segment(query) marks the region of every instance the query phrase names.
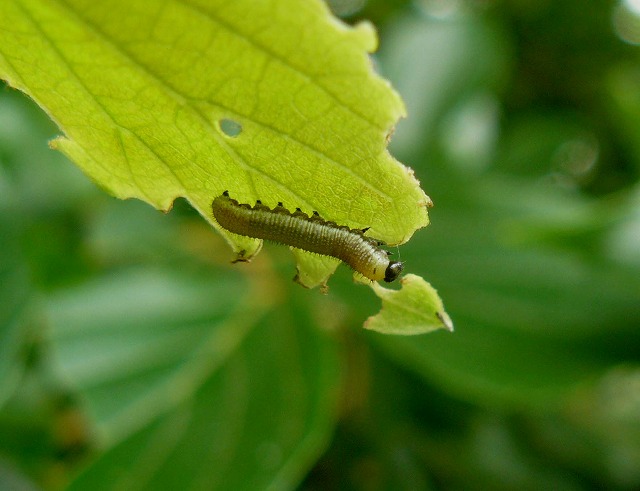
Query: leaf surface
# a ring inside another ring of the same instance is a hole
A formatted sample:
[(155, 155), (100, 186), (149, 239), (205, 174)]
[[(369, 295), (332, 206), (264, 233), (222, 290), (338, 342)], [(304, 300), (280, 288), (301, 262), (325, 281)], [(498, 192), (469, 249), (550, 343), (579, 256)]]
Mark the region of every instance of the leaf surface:
[(104, 450), (69, 489), (239, 489), (292, 488), (323, 450), (333, 425), (339, 385), (339, 362), (336, 344), (317, 328), (295, 301), (269, 314), (246, 305), (247, 285), (166, 271), (148, 272), (131, 271), (96, 280), (91, 284), (52, 296), (48, 304), (55, 365), (69, 385), (77, 389), (86, 403)]
[[(276, 2), (175, 0), (164, 2), (61, 0), (14, 0), (3, 2), (0, 12), (0, 76), (35, 99), (50, 114), (65, 134), (52, 143), (81, 167), (95, 181), (120, 198), (136, 197), (167, 211), (176, 197), (183, 196), (211, 223), (210, 203), (226, 189), (241, 202), (251, 203), (258, 199), (273, 207), (280, 200), (290, 208), (300, 207), (308, 213), (316, 210), (326, 218), (355, 228), (371, 227), (371, 235), (391, 244), (406, 242), (417, 228), (427, 225), (427, 199), (410, 171), (391, 157), (386, 148), (388, 134), (405, 109), (397, 94), (373, 71), (367, 54), (376, 48), (375, 34), (367, 23), (351, 29), (331, 16), (323, 2), (289, 0)], [(235, 248), (250, 257), (258, 248), (256, 241), (228, 235)]]
[(383, 302), (383, 310), (375, 316), (370, 317), (364, 324), (365, 328), (387, 334), (406, 335), (422, 334), (439, 329), (446, 329), (453, 332), (453, 323), (444, 309), (442, 302), (435, 289), (420, 277), (410, 273), (401, 279), (402, 290), (394, 290), (385, 288), (376, 283), (371, 284), (373, 289)]

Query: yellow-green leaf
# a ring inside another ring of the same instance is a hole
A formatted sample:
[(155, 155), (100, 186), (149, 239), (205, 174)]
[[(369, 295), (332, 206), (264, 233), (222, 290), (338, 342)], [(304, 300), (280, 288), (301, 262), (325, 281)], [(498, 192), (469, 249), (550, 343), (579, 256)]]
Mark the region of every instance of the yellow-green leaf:
[(365, 323), (365, 328), (387, 334), (410, 335), (426, 333), (443, 328), (453, 332), (453, 323), (444, 309), (443, 304), (435, 289), (427, 282), (417, 275), (409, 274), (402, 278), (402, 290), (393, 290), (385, 288), (376, 283), (372, 285), (376, 295), (382, 299), (383, 306), (382, 311), (375, 316), (370, 317)]
[[(335, 19), (320, 0), (239, 1), (183, 0), (153, 1), (111, 0), (103, 2), (84, 0), (6, 0), (0, 8), (0, 76), (35, 99), (59, 125), (65, 135), (53, 143), (99, 184), (120, 198), (136, 197), (167, 211), (176, 197), (185, 196), (211, 223), (210, 202), (226, 189), (241, 202), (253, 203), (257, 198), (271, 206), (282, 200), (288, 207), (320, 212), (325, 218), (354, 227), (371, 227), (371, 234), (393, 245), (408, 240), (417, 228), (427, 225), (426, 198), (410, 170), (395, 161), (386, 150), (386, 138), (404, 110), (400, 97), (374, 72), (367, 54), (376, 48), (376, 35), (368, 23), (352, 28)], [(257, 241), (243, 241), (234, 236), (229, 239), (250, 258)]]
[[(398, 118), (404, 115), (404, 105), (396, 92), (374, 70), (368, 55), (377, 45), (374, 29), (367, 22), (351, 28), (334, 18), (321, 0), (236, 0), (170, 0), (162, 1), (112, 0), (97, 2), (86, 0), (6, 0), (0, 4), (0, 77), (32, 97), (57, 123), (64, 134), (51, 144), (66, 154), (97, 183), (119, 198), (139, 198), (162, 210), (169, 210), (177, 197), (184, 197), (213, 225), (223, 233), (241, 259), (249, 259), (260, 250), (260, 241), (231, 234), (217, 226), (210, 210), (212, 199), (226, 190), (241, 203), (253, 203), (258, 199), (270, 207), (281, 201), (291, 210), (318, 211), (324, 218), (354, 228), (370, 228), (369, 234), (393, 246), (407, 241), (418, 228), (428, 225), (427, 206), (431, 203), (410, 170), (394, 159), (387, 150), (388, 139)], [(303, 253), (298, 255), (298, 281), (307, 286), (323, 285), (337, 263)]]

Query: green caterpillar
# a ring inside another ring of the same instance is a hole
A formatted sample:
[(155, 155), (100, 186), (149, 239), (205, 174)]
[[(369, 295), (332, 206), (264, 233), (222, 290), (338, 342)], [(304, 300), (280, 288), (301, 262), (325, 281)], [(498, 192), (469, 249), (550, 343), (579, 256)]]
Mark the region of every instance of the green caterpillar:
[(226, 190), (222, 195), (215, 198), (212, 203), (213, 216), (222, 227), (235, 234), (271, 241), (318, 254), (337, 258), (349, 265), (352, 269), (373, 281), (393, 282), (403, 271), (403, 263), (399, 261), (390, 261), (388, 252), (380, 248), (381, 242), (363, 235), (366, 230), (353, 229), (325, 220), (316, 212), (310, 217), (298, 208), (292, 213), (280, 203), (273, 210), (257, 201), (255, 206), (240, 203), (233, 199)]

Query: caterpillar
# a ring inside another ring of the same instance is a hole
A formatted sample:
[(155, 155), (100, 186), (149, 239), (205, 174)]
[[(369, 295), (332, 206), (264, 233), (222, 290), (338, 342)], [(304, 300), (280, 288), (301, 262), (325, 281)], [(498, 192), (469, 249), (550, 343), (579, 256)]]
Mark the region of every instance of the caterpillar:
[(228, 191), (215, 198), (212, 203), (213, 216), (222, 227), (235, 234), (271, 241), (321, 255), (329, 256), (339, 259), (370, 280), (392, 282), (403, 272), (403, 263), (399, 261), (390, 261), (388, 252), (380, 248), (381, 242), (363, 235), (369, 228), (360, 230), (338, 225), (334, 222), (324, 220), (315, 210), (310, 217), (299, 208), (292, 213), (280, 203), (272, 209), (258, 201), (253, 207), (247, 204), (242, 204), (230, 197)]

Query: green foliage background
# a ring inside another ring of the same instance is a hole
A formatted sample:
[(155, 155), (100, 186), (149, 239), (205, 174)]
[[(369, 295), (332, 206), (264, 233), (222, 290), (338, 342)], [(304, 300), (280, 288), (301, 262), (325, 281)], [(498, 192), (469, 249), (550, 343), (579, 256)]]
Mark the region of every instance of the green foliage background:
[(427, 277), (439, 290), (457, 330), (404, 339), (361, 330), (362, 322), (379, 307), (370, 290), (353, 284), (347, 271), (339, 268), (325, 297), (290, 282), (293, 261), (288, 250), (268, 246), (250, 266), (230, 266), (228, 247), (186, 203), (180, 201), (167, 216), (138, 201), (117, 201), (94, 187), (78, 170), (44, 143), (58, 132), (34, 104), (8, 88), (0, 92), (0, 411), (0, 484), (21, 488), (124, 489), (332, 489), (637, 489), (640, 477), (640, 50), (620, 38), (634, 39), (633, 17), (618, 3), (569, 1), (424, 2), (420, 3), (371, 1), (348, 20), (371, 18), (380, 30), (379, 69), (404, 97), (409, 116), (398, 125), (390, 148), (395, 157), (411, 166), (435, 204), (429, 225), (399, 250), (410, 271)]

